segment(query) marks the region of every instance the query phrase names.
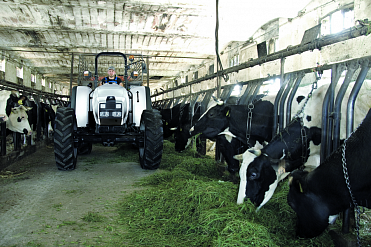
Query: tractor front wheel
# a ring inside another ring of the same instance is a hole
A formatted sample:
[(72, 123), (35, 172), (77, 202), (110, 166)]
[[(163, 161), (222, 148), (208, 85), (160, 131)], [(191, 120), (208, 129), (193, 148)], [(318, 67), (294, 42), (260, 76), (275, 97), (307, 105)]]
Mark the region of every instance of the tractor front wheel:
[(58, 108), (55, 122), (56, 124), (54, 136), (54, 149), (56, 164), (58, 169), (64, 171), (73, 170), (76, 168), (77, 154), (77, 149), (74, 144), (74, 133), (77, 129), (76, 119), (74, 109), (66, 107)]
[(144, 136), (144, 141), (143, 145), (140, 145), (139, 150), (139, 155), (141, 167), (144, 169), (152, 169), (150, 170), (157, 169), (159, 166), (162, 158), (163, 146), (163, 133), (162, 120), (161, 115), (159, 111), (154, 109), (149, 110), (144, 110), (142, 114), (141, 119), (140, 129)]

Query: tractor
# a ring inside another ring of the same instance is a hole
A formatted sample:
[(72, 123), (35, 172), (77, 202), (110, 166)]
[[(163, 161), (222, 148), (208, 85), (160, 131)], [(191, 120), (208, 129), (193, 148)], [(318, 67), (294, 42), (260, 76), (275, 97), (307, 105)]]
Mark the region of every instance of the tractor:
[[(103, 52), (95, 55), (95, 74), (92, 78), (93, 82), (86, 85), (76, 86), (72, 88), (69, 107), (61, 107), (57, 109), (56, 116), (54, 136), (54, 150), (57, 169), (65, 171), (76, 169), (77, 155), (83, 153), (87, 154), (91, 153), (93, 143), (100, 143), (105, 146), (112, 146), (118, 143), (130, 143), (139, 149), (139, 158), (140, 164), (143, 169), (157, 169), (161, 163), (163, 148), (163, 129), (161, 115), (159, 111), (152, 108), (149, 87), (143, 86), (138, 74), (142, 75), (146, 67), (142, 56), (127, 55), (120, 52)], [(124, 65), (123, 86), (111, 82), (98, 86), (99, 81), (98, 70), (98, 59), (103, 56), (110, 56), (119, 57), (122, 65)]]

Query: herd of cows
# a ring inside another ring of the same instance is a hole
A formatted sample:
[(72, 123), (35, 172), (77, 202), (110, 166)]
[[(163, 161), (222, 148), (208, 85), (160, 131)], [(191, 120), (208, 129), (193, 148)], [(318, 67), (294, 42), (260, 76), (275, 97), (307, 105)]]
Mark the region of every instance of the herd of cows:
[(30, 140), (30, 145), (32, 145), (43, 136), (48, 136), (48, 133), (52, 131), (54, 125), (56, 108), (59, 106), (65, 106), (67, 102), (63, 101), (49, 100), (50, 99), (41, 100), (38, 96), (34, 95), (30, 97), (26, 95), (20, 95), (18, 91), (14, 90), (9, 91), (4, 89), (5, 90), (0, 90), (0, 121), (2, 133), (1, 138), (1, 154), (5, 155), (6, 151), (6, 147), (5, 143), (10, 134), (14, 133), (13, 138), (9, 141), (14, 147), (16, 151), (18, 144), (15, 137), (17, 133), (24, 136), (23, 141)]
[[(327, 227), (333, 218), (353, 205), (349, 190), (344, 178), (342, 152), (345, 153), (352, 193), (359, 206), (370, 207), (368, 202), (371, 198), (371, 180), (367, 178), (371, 173), (371, 169), (368, 165), (367, 161), (371, 156), (368, 151), (368, 147), (371, 143), (370, 135), (371, 107), (371, 82), (365, 81), (360, 90), (355, 104), (354, 119), (354, 129), (358, 128), (347, 140), (345, 149), (344, 144), (321, 163), (320, 154), (321, 147), (322, 109), (322, 104), (330, 84), (325, 84), (317, 89), (308, 97), (310, 87), (298, 89), (291, 105), (291, 121), (287, 123), (285, 128), (274, 134), (274, 110), (275, 96), (265, 96), (248, 105), (241, 105), (220, 100), (210, 100), (207, 110), (201, 114), (199, 103), (180, 103), (171, 108), (159, 109), (162, 113), (164, 130), (164, 139), (174, 134), (176, 151), (184, 150), (192, 137), (205, 138), (215, 141), (220, 144), (219, 150), (225, 159), (230, 173), (240, 172), (240, 183), (237, 203), (239, 204), (248, 199), (259, 209), (271, 198), (278, 183), (289, 175), (290, 187), (288, 198), (288, 203), (296, 213), (298, 218), (297, 229), (298, 236), (308, 238), (320, 235)], [(354, 83), (351, 83), (344, 94), (341, 109), (340, 142), (344, 143), (346, 136), (347, 103), (350, 96)], [(335, 88), (335, 97), (339, 91), (341, 84)]]
[[(171, 107), (158, 107), (162, 116), (164, 138), (175, 137), (175, 150), (182, 152), (195, 136), (197, 141), (208, 139), (218, 142), (218, 149), (228, 166), (228, 171), (232, 174), (239, 173), (240, 181), (237, 203), (241, 204), (248, 199), (259, 209), (271, 198), (279, 182), (289, 176), (289, 185), (288, 202), (297, 215), (297, 236), (311, 238), (319, 235), (329, 226), (329, 220), (354, 204), (370, 208), (368, 201), (371, 200), (371, 182), (369, 178), (371, 167), (367, 164), (371, 157), (368, 147), (371, 146), (371, 83), (365, 80), (355, 103), (354, 124), (355, 130), (348, 139), (346, 135), (347, 103), (352, 91), (351, 84), (345, 92), (341, 107), (341, 115), (340, 136), (342, 145), (321, 163), (320, 155), (322, 130), (322, 104), (330, 84), (324, 84), (309, 95), (310, 88), (306, 87), (298, 90), (291, 105), (290, 119), (284, 128), (275, 133), (275, 95), (255, 96), (248, 105), (238, 104), (238, 99), (231, 97), (221, 100), (216, 98), (207, 101), (207, 107), (204, 106), (205, 102), (186, 102), (178, 103)], [(3, 134), (6, 125), (6, 135), (12, 132), (20, 133), (29, 137), (42, 130), (46, 132), (54, 127), (56, 107), (67, 104), (31, 99), (14, 91), (0, 90), (0, 122)], [(340, 89), (339, 84), (335, 89), (335, 96)], [(2, 133), (2, 143), (4, 138)]]

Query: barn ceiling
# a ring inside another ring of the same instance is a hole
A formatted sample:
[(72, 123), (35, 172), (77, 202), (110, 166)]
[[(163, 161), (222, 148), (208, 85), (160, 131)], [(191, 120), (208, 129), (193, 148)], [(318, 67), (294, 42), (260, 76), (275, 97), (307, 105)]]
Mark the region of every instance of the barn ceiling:
[[(175, 77), (182, 71), (186, 71), (193, 65), (199, 65), (204, 59), (213, 59), (215, 55), (216, 0), (153, 0), (139, 1), (119, 0), (103, 1), (77, 0), (9, 0), (0, 2), (0, 50), (4, 50), (39, 73), (51, 78), (58, 83), (70, 83), (71, 60), (74, 53), (74, 72), (73, 81), (77, 83), (77, 76), (79, 60), (104, 51), (113, 51), (125, 53), (140, 53), (149, 57), (150, 84), (163, 83)], [(219, 0), (219, 51), (230, 41), (246, 41), (261, 26), (270, 20), (279, 17), (295, 17), (300, 10), (304, 8), (309, 1), (285, 0)]]

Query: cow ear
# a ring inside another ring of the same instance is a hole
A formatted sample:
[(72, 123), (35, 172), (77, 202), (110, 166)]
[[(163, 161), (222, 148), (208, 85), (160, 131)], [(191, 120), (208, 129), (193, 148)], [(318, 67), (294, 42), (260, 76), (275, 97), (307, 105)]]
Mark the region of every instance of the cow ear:
[(249, 152), (257, 156), (260, 156), (261, 154), (261, 150), (259, 149), (260, 150), (252, 149), (248, 149)]
[(297, 171), (293, 173), (292, 172), (292, 176), (290, 176), (289, 182), (290, 186), (294, 187), (296, 191), (300, 193), (304, 193), (306, 191), (306, 187), (305, 178), (308, 173), (309, 172), (303, 171)]
[(239, 155), (234, 155), (233, 158), (239, 161), (243, 161), (243, 154), (237, 154)]
[(11, 107), (11, 113), (16, 114), (17, 112), (17, 108), (13, 107), (12, 109)]
[(227, 106), (225, 108), (224, 106), (223, 112), (225, 116), (229, 118), (231, 113), (230, 112), (230, 108), (231, 107)]

